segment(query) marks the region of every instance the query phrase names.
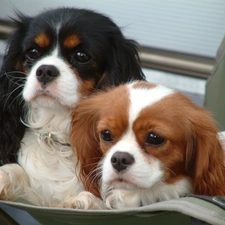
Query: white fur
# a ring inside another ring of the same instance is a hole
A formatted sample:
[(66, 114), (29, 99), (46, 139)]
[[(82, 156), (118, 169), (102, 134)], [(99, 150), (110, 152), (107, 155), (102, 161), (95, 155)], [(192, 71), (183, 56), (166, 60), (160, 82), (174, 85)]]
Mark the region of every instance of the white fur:
[(192, 191), (192, 186), (189, 180), (188, 180), (184, 178), (174, 184), (169, 185), (165, 183), (161, 182), (160, 182), (148, 189), (141, 189), (141, 188), (136, 190), (114, 189), (110, 189), (110, 187), (106, 186), (102, 186), (102, 195), (104, 196), (104, 200), (106, 204), (107, 208), (114, 209), (120, 209), (131, 208), (148, 205), (156, 202), (169, 200), (172, 199), (176, 199), (180, 197), (185, 196), (191, 193)]
[[(71, 148), (69, 139), (70, 135), (70, 123), (71, 119), (70, 114), (80, 97), (78, 90), (80, 85), (74, 73), (64, 61), (57, 56), (57, 47), (52, 54), (42, 59), (35, 64), (27, 78), (26, 84), (23, 91), (23, 96), (27, 104), (28, 112), (26, 121), (23, 121), (28, 127), (22, 140), (20, 149), (18, 153), (18, 159), (19, 165), (15, 164), (6, 165), (0, 168), (0, 198), (13, 201), (19, 198), (23, 198), (36, 205), (68, 207), (86, 209), (91, 208), (98, 209), (103, 207), (101, 201), (88, 192), (85, 192), (82, 184), (78, 177), (79, 170), (76, 166), (77, 160), (74, 150)], [(40, 65), (53, 65), (57, 67), (61, 74), (54, 80), (44, 87), (38, 81), (36, 77), (36, 71)]]
[[(130, 101), (129, 116), (128, 120), (129, 122), (128, 128), (119, 141), (115, 145), (110, 148), (105, 156), (99, 164), (102, 170), (101, 190), (101, 194), (108, 208), (120, 209), (130, 207), (137, 207), (143, 205), (147, 205), (159, 201), (167, 200), (184, 196), (191, 193), (191, 184), (188, 178), (184, 178), (173, 184), (168, 184), (163, 181), (163, 172), (160, 160), (150, 155), (146, 155), (145, 151), (138, 144), (132, 128), (134, 122), (142, 109), (161, 100), (167, 96), (174, 93), (174, 91), (168, 88), (158, 85), (150, 89), (144, 88), (133, 88), (134, 83), (128, 84)], [(134, 163), (130, 165), (126, 170), (119, 172), (114, 169), (111, 163), (111, 158), (115, 152), (126, 152), (132, 155), (134, 159)]]
[[(129, 118), (129, 125), (131, 126), (141, 110), (142, 109), (147, 106), (155, 103), (165, 97), (169, 95), (174, 93), (174, 91), (164, 86), (158, 85), (155, 87), (150, 89), (140, 88), (133, 88), (133, 85), (136, 83), (132, 83), (128, 86), (129, 88), (130, 101)], [(153, 97), (148, 97), (151, 96)]]

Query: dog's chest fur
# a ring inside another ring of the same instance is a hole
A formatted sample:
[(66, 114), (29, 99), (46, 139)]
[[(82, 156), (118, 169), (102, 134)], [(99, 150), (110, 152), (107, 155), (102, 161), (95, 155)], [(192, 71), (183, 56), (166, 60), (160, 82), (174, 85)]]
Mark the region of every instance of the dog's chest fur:
[(51, 203), (52, 205), (57, 204), (64, 199), (67, 195), (77, 194), (82, 190), (82, 186), (78, 180), (77, 175), (78, 171), (75, 172), (76, 162), (77, 164), (76, 156), (70, 145), (69, 137), (70, 125), (70, 110), (64, 109), (56, 109), (55, 111), (47, 110), (41, 108), (30, 106), (30, 113), (27, 117), (27, 121), (30, 128), (28, 128), (22, 141), (21, 147), (18, 154), (18, 161), (27, 173), (30, 179), (30, 185), (38, 197), (38, 204), (45, 205)]

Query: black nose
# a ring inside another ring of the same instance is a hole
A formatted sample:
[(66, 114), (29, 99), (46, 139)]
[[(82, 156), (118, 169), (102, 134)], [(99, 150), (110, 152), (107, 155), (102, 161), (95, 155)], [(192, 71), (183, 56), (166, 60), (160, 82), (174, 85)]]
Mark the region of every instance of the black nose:
[(55, 66), (51, 65), (41, 65), (36, 71), (36, 76), (38, 80), (39, 81), (43, 84), (45, 85), (56, 78), (57, 77), (59, 76), (59, 71)]
[(124, 170), (130, 165), (134, 163), (134, 158), (131, 154), (124, 152), (116, 152), (116, 154), (115, 152), (111, 158), (111, 163), (114, 169), (115, 169), (119, 172), (123, 171)]

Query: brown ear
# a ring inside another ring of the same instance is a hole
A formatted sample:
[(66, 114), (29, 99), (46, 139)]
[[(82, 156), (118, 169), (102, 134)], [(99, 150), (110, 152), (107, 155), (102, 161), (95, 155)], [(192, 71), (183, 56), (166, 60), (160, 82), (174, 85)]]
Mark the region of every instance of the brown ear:
[(72, 114), (71, 137), (71, 144), (75, 149), (77, 156), (79, 164), (78, 165), (81, 169), (80, 176), (81, 180), (84, 184), (85, 190), (92, 192), (95, 196), (100, 196), (98, 187), (100, 178), (97, 174), (97, 165), (100, 160), (102, 156), (102, 152), (100, 150), (98, 137), (96, 134), (96, 126), (99, 119), (99, 110), (101, 107), (100, 102), (98, 96), (96, 96), (84, 100), (79, 103), (75, 109)]
[(219, 195), (225, 195), (225, 175), (224, 158), (224, 154), (221, 143), (219, 142), (218, 135), (218, 130), (215, 124), (208, 111), (198, 107), (197, 111), (193, 109), (189, 119), (191, 122), (189, 131), (190, 133), (186, 136), (192, 137), (187, 140), (187, 153), (186, 151), (187, 163), (186, 168), (193, 180), (193, 193), (195, 194), (212, 196)]

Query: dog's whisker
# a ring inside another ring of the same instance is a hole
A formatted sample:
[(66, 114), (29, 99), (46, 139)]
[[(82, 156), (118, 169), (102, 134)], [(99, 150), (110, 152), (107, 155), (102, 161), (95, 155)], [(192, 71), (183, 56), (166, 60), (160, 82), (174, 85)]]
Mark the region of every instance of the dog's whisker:
[[(13, 74), (21, 74), (26, 76), (26, 73), (21, 71), (6, 71), (8, 72), (4, 72), (0, 75), (2, 76), (6, 75), (6, 76), (10, 74), (10, 77), (12, 73)], [(19, 78), (26, 78), (24, 77), (20, 77), (16, 76)], [(15, 78), (15, 76), (12, 76), (13, 77)]]
[(102, 171), (101, 173), (102, 169), (101, 168), (97, 166), (97, 163), (93, 164), (90, 165), (96, 165), (96, 167), (96, 168), (89, 173), (85, 179), (84, 184), (85, 186), (89, 179), (90, 179), (91, 184), (92, 186), (96, 179), (98, 179), (100, 176), (101, 178)]
[[(93, 163), (87, 164), (82, 167), (84, 168), (90, 166), (94, 166), (98, 163), (94, 162)], [(102, 159), (98, 157), (99, 158), (96, 157), (97, 161), (98, 160)]]
[(170, 171), (174, 176), (177, 176), (175, 172), (168, 167), (164, 166), (162, 167), (165, 168), (165, 169)]
[(19, 80), (17, 81), (26, 80), (27, 78), (23, 76), (14, 76), (14, 73), (19, 74), (17, 73), (25, 75), (27, 74), (23, 74), (25, 73), (19, 71), (17, 72), (18, 71), (12, 72), (13, 71), (9, 72), (6, 72), (1, 74), (2, 77), (5, 76), (9, 79), (7, 80), (9, 80), (14, 83), (16, 84), (18, 83), (13, 81), (15, 80)]
[(98, 179), (102, 177), (102, 169), (101, 171), (98, 167), (98, 169), (94, 171), (95, 173), (91, 180), (91, 181), (90, 185), (94, 185), (95, 181), (96, 180), (100, 180)]
[[(5, 101), (3, 109), (4, 108), (5, 110), (6, 106), (6, 105), (10, 98), (12, 94), (18, 90), (20, 88), (24, 86), (25, 85), (21, 85), (19, 86), (12, 91), (6, 95), (4, 96), (7, 97)], [(17, 98), (22, 97), (22, 93), (18, 93), (20, 94), (16, 96), (9, 105), (8, 108), (10, 108), (13, 103), (14, 103)]]
[[(22, 93), (21, 93), (15, 97), (6, 109), (6, 110), (11, 107), (11, 105), (15, 102), (17, 98), (21, 98), (19, 102), (22, 103), (23, 102)], [(6, 107), (6, 103), (5, 102), (4, 109)]]
[[(4, 97), (10, 96), (9, 97), (16, 91), (20, 88), (23, 88), (24, 86), (24, 84), (21, 84), (18, 86), (10, 92), (4, 95)], [(7, 102), (7, 99), (6, 100)]]

